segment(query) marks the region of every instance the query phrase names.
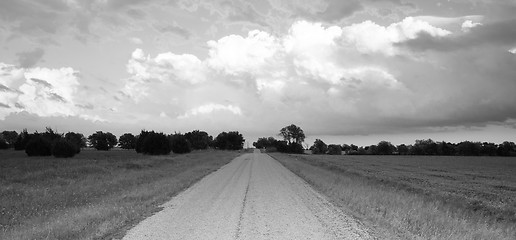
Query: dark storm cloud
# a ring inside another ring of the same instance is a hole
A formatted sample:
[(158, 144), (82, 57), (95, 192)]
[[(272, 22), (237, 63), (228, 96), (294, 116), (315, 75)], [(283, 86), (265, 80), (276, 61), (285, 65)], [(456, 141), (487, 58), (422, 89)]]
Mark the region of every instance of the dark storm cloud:
[(34, 65), (40, 61), (44, 54), (44, 50), (40, 48), (37, 48), (31, 51), (23, 52), (21, 52), (16, 54), (18, 57), (18, 61), (21, 67), (25, 68), (29, 68), (34, 66)]
[(475, 27), (468, 32), (459, 34), (455, 36), (438, 38), (433, 37), (426, 33), (420, 33), (418, 37), (399, 44), (397, 46), (405, 47), (414, 50), (423, 51), (428, 50), (445, 51), (449, 51), (474, 47), (482, 44), (501, 45), (511, 47), (516, 44), (516, 19), (507, 20), (491, 23)]

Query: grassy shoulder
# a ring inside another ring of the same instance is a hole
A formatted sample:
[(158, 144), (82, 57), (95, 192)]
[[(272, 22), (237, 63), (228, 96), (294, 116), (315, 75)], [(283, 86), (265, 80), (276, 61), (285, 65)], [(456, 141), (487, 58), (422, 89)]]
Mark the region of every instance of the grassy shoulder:
[(85, 150), (72, 159), (62, 159), (51, 157), (26, 157), (24, 152), (0, 151), (0, 239), (92, 239), (121, 238), (126, 230), (156, 211), (160, 210), (160, 205), (205, 176), (229, 162), (241, 153), (234, 151), (198, 151), (182, 155), (150, 156), (137, 154), (133, 151), (118, 150), (106, 151)]
[(360, 219), (375, 230), (380, 239), (516, 239), (516, 191), (516, 177), (513, 173), (516, 169), (516, 159), (510, 158), (448, 157), (432, 157), (362, 156), (294, 155), (271, 153), (269, 154), (328, 197), (336, 204)]

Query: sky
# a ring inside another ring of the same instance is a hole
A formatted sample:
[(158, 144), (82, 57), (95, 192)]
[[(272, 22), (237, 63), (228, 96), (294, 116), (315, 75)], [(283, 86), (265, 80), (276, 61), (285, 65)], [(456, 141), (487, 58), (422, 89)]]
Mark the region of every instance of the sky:
[(203, 130), (214, 136), (223, 131), (239, 131), (251, 143), (259, 137), (278, 136), (279, 129), (292, 123), (300, 126), (307, 136), (306, 143), (310, 146), (317, 137), (328, 143), (368, 145), (384, 140), (397, 144), (411, 144), (418, 138), (458, 142), (466, 140), (495, 142), (516, 141), (516, 0), (450, 0), (446, 1), (384, 0), (349, 1), (333, 0), (263, 0), (259, 1), (225, 0), (1, 0), (0, 5), (0, 129), (42, 131), (48, 126), (60, 132), (75, 131), (88, 135), (96, 131), (108, 131), (118, 135), (128, 132), (136, 134), (143, 129), (161, 131), (167, 133)]

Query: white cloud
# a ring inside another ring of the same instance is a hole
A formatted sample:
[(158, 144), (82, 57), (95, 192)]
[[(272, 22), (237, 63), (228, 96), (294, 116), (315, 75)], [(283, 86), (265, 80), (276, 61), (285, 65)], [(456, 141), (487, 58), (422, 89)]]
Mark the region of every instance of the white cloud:
[(469, 32), (470, 30), (471, 29), (475, 27), (483, 25), (480, 23), (474, 23), (474, 22), (470, 20), (467, 20), (462, 23), (461, 28), (463, 32)]
[(211, 113), (215, 111), (226, 111), (238, 116), (242, 116), (242, 111), (239, 106), (227, 105), (217, 104), (213, 103), (209, 103), (192, 109), (180, 116), (178, 116), (178, 119), (183, 119), (193, 117), (199, 115), (206, 115)]
[(410, 17), (406, 17), (403, 21), (386, 26), (388, 27), (381, 26), (371, 21), (367, 21), (349, 26), (343, 28), (343, 34), (342, 38), (344, 43), (346, 44), (355, 46), (358, 51), (367, 54), (378, 53), (382, 53), (389, 56), (400, 54), (400, 52), (394, 45), (394, 44), (417, 38), (419, 33), (426, 33), (433, 37), (444, 37), (452, 33), (450, 31), (432, 26), (427, 22)]
[(0, 63), (0, 83), (5, 88), (0, 97), (0, 102), (10, 107), (4, 108), (0, 110), (0, 119), (4, 119), (8, 114), (24, 111), (44, 117), (55, 116), (72, 116), (77, 114), (80, 110), (75, 105), (75, 98), (79, 85), (77, 72), (71, 68), (50, 69), (48, 68), (32, 68), (22, 69), (4, 63)]
[(516, 47), (514, 48), (513, 48), (509, 50), (508, 51), (513, 54), (516, 54)]

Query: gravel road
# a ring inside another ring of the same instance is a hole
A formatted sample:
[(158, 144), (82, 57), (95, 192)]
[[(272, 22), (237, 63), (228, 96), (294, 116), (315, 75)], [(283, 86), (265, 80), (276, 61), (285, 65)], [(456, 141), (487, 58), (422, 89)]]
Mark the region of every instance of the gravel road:
[(130, 230), (123, 239), (129, 240), (152, 239), (331, 239), (373, 239), (361, 225), (328, 202), (325, 197), (315, 191), (305, 182), (269, 156), (255, 149), (254, 153), (245, 154), (237, 158), (217, 171), (209, 175), (165, 204), (163, 210), (146, 219)]

